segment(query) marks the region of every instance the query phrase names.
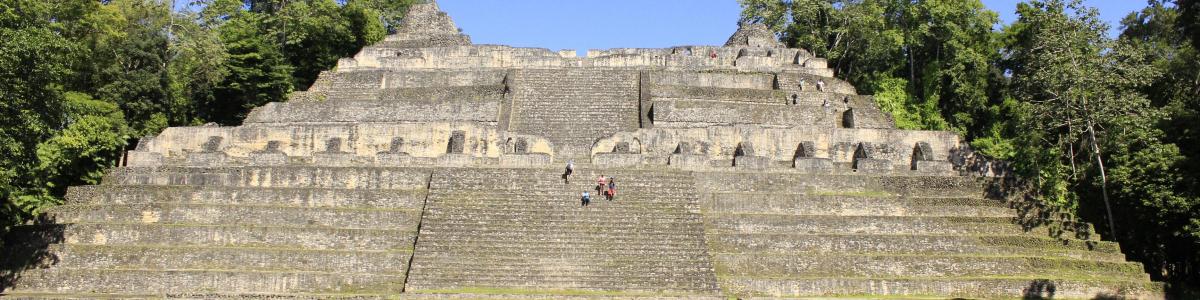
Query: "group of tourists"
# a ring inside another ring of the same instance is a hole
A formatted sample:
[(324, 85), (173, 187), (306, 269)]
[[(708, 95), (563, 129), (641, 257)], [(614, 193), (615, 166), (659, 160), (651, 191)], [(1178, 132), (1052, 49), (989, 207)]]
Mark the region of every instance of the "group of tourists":
[[(615, 178), (601, 174), (597, 179), (597, 184), (594, 189), (595, 193), (599, 195), (603, 195), (608, 201), (613, 201), (615, 197), (616, 187)], [(570, 160), (567, 164), (566, 169), (563, 175), (564, 183), (569, 184), (570, 177), (573, 175), (574, 169), (574, 161)], [(585, 191), (581, 193), (581, 206), (587, 206), (591, 203), (592, 194), (590, 191)]]

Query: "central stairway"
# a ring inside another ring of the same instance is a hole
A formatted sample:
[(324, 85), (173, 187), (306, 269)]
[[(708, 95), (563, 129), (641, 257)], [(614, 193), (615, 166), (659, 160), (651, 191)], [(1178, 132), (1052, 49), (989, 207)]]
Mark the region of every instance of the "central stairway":
[(520, 133), (544, 136), (556, 146), (556, 160), (574, 159), (581, 162), (589, 161), (591, 147), (596, 138), (608, 136), (618, 132), (633, 131), (639, 129), (639, 75), (637, 71), (570, 68), (566, 69), (534, 69), (516, 70), (513, 82), (511, 131)]
[(580, 193), (594, 188), (599, 171), (578, 171), (570, 184), (565, 184), (558, 170), (540, 169), (480, 169), (435, 170), (411, 269), (406, 291), (412, 293), (536, 294), (541, 293), (600, 295), (717, 295), (718, 288), (705, 243), (699, 207), (690, 174), (681, 172), (647, 171), (602, 172), (617, 179), (618, 195), (612, 202), (596, 195), (588, 207), (581, 207)]

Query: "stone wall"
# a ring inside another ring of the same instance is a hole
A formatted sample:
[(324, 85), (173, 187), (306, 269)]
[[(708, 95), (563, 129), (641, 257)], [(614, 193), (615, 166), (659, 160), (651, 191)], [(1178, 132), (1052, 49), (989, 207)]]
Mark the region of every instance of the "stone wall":
[[(328, 142), (333, 139), (340, 140), (339, 151), (370, 160), (383, 153), (403, 153), (412, 157), (436, 158), (446, 156), (451, 148), (451, 139), (455, 132), (461, 132), (463, 139), (460, 153), (468, 157), (487, 158), (499, 158), (504, 152), (506, 141), (513, 137), (526, 140), (526, 152), (552, 154), (554, 149), (546, 139), (534, 136), (498, 132), (494, 127), (471, 122), (376, 123), (359, 123), (342, 124), (254, 124), (235, 127), (171, 127), (141, 146), (134, 152), (143, 153), (159, 153), (164, 161), (183, 160), (197, 152), (205, 152), (205, 145), (215, 137), (221, 140), (214, 150), (235, 158), (248, 158), (254, 154), (268, 149), (269, 142), (276, 142), (278, 152), (287, 157), (310, 157), (327, 150)], [(396, 145), (398, 139), (403, 141)]]
[(800, 128), (787, 129), (740, 125), (736, 126), (714, 126), (706, 128), (664, 128), (644, 129), (631, 133), (619, 133), (611, 137), (598, 141), (592, 151), (593, 155), (610, 152), (619, 143), (628, 143), (650, 163), (666, 163), (667, 158), (679, 151), (681, 143), (688, 145), (691, 149), (679, 154), (698, 155), (712, 161), (731, 161), (739, 144), (753, 145), (753, 152), (747, 155), (767, 158), (773, 161), (792, 161), (802, 143), (809, 142), (813, 143), (815, 150), (811, 157), (831, 159), (835, 163), (848, 164), (854, 162), (856, 150), (860, 144), (869, 144), (873, 151), (869, 154), (870, 158), (887, 160), (897, 169), (909, 169), (912, 160), (913, 148), (919, 143), (928, 143), (932, 151), (932, 160), (949, 161), (951, 150), (960, 146), (959, 136), (951, 132), (898, 130), (894, 129), (834, 129)]

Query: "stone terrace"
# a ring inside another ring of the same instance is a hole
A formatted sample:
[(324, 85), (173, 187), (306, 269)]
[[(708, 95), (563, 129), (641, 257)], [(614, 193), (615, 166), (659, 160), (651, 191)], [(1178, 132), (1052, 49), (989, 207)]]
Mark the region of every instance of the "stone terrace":
[[(256, 108), (241, 127), (176, 127), (145, 139), (99, 185), (71, 187), (64, 205), (49, 210), (40, 222), (16, 228), (5, 240), (0, 293), (13, 299), (169, 298), (408, 299), (1025, 298), (1112, 299), (1163, 299), (1162, 285), (1151, 281), (1139, 263), (1126, 261), (1118, 245), (1093, 234), (1091, 226), (996, 197), (1003, 170), (969, 151), (955, 133), (899, 130), (874, 103), (805, 50), (785, 48), (763, 25), (744, 25), (722, 46), (592, 50), (582, 58), (569, 51), (473, 44), (433, 2), (414, 5), (399, 32), (324, 71), (310, 89), (292, 94), (289, 101)], [(617, 178), (617, 199), (608, 202), (592, 189), (599, 174)], [(593, 190), (591, 205), (580, 206), (580, 192)], [(575, 177), (562, 176), (567, 161), (575, 161)]]

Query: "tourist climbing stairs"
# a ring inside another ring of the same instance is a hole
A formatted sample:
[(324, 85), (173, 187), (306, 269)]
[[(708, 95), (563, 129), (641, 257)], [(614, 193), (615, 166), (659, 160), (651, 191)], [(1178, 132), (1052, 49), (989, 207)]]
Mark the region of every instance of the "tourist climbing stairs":
[[(696, 194), (689, 173), (664, 171), (599, 171), (582, 168), (565, 184), (561, 169), (460, 169), (435, 171), (431, 180), (430, 193), (406, 291), (412, 293), (538, 294), (629, 295), (716, 295), (717, 286), (706, 248)], [(608, 201), (595, 191), (596, 179), (602, 174), (616, 178), (618, 192), (614, 201)], [(589, 206), (582, 206), (580, 194), (589, 190), (593, 196)]]

